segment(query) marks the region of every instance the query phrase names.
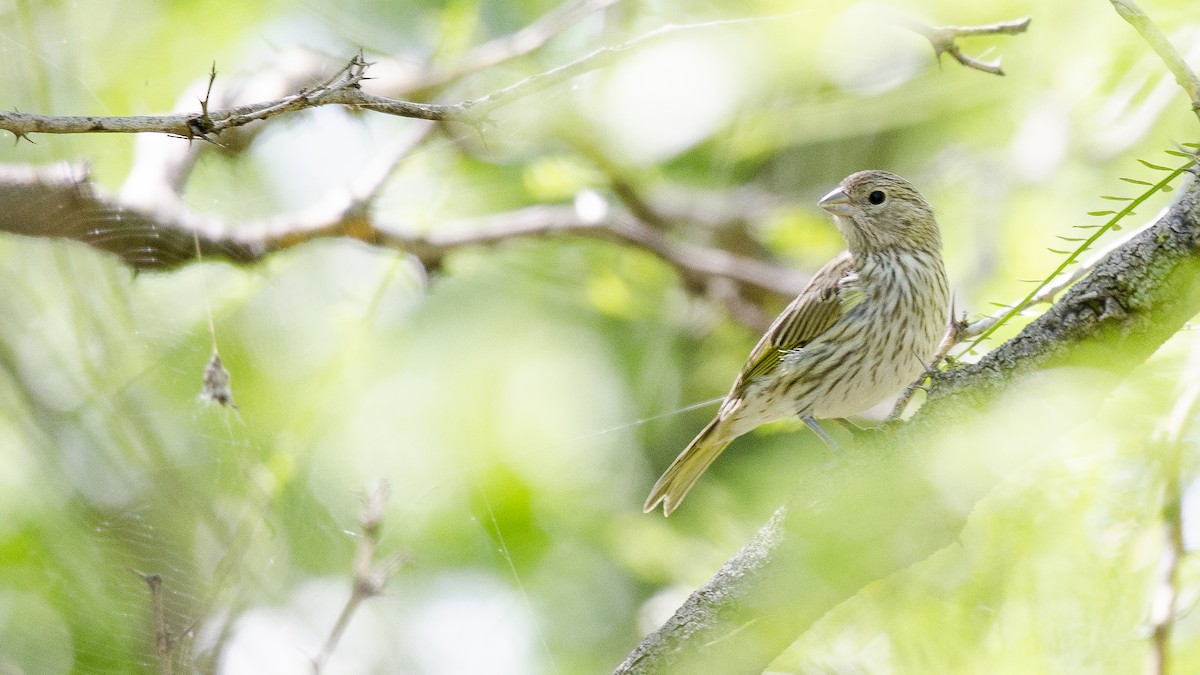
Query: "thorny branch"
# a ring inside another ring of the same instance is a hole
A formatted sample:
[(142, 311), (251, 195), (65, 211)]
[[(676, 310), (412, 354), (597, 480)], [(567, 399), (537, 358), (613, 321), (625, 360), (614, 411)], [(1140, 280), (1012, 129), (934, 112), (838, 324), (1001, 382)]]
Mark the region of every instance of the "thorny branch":
[(321, 84), (278, 99), (219, 110), (204, 110), (200, 113), (134, 116), (56, 116), (0, 111), (0, 128), (25, 139), (32, 133), (163, 133), (190, 139), (198, 137), (210, 140), (221, 132), (282, 114), (325, 105), (344, 105), (391, 115), (441, 122), (457, 122), (478, 128), (487, 122), (490, 113), (501, 106), (610, 63), (616, 56), (640, 44), (679, 31), (705, 29), (751, 20), (747, 19), (664, 26), (617, 45), (598, 49), (572, 62), (529, 77), (480, 97), (451, 104), (417, 103), (367, 93), (360, 86), (370, 65), (360, 52), (337, 73)]
[(377, 564), (375, 559), (380, 539), (384, 512), (390, 493), (389, 483), (381, 481), (369, 495), (365, 495), (359, 521), (362, 532), (355, 554), (353, 587), (350, 595), (318, 654), (312, 658), (312, 673), (318, 675), (332, 654), (355, 612), (366, 601), (379, 595), (388, 581), (404, 562), (403, 556), (393, 556)]
[(978, 26), (961, 27), (957, 26), (931, 26), (906, 18), (901, 19), (902, 25), (928, 39), (939, 61), (942, 54), (948, 54), (963, 66), (992, 74), (1004, 76), (999, 60), (992, 63), (980, 61), (963, 53), (957, 43), (958, 38), (992, 35), (1015, 35), (1025, 32), (1031, 21), (1029, 17), (1021, 19)]

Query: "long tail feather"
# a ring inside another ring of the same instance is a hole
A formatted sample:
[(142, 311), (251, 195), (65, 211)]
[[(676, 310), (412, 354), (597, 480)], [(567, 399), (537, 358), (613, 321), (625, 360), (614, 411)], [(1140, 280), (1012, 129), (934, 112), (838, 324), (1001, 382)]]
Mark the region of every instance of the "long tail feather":
[(649, 512), (657, 507), (659, 503), (663, 504), (664, 516), (668, 516), (678, 507), (697, 480), (734, 439), (726, 434), (719, 418), (711, 421), (673, 462), (666, 470), (653, 487), (644, 505), (644, 511)]

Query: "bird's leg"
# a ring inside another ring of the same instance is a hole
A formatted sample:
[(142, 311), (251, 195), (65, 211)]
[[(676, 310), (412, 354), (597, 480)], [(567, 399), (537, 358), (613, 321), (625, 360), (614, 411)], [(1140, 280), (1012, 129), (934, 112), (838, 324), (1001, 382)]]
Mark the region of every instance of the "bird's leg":
[(865, 430), (865, 427), (864, 427), (847, 418), (833, 418), (832, 420), (852, 433)]
[(820, 425), (810, 414), (801, 418), (803, 422), (823, 440), (829, 448), (835, 451), (840, 451), (841, 447)]

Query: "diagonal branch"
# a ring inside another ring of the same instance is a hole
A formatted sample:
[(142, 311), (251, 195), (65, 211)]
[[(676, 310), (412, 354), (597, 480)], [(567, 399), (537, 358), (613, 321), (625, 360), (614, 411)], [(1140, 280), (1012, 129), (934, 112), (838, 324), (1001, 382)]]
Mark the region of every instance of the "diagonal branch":
[(1136, 30), (1162, 60), (1188, 96), (1194, 113), (1200, 118), (1200, 76), (1190, 67), (1177, 50), (1143, 10), (1132, 0), (1110, 0), (1117, 13)]
[[(874, 451), (845, 454), (793, 498), (708, 583), (694, 593), (660, 629), (643, 640), (616, 670), (616, 674), (762, 672), (776, 656), (829, 610), (871, 584), (955, 543), (973, 505), (1039, 444), (1014, 446), (999, 467), (984, 453), (962, 452), (963, 445), (974, 441), (968, 420), (1027, 376), (1062, 367), (1109, 374), (1088, 384), (1113, 386), (1200, 311), (1200, 186), (1193, 181), (1163, 218), (1102, 260), (1089, 276), (1072, 287), (1061, 300), (1019, 334), (975, 363), (935, 374), (926, 404), (907, 422), (877, 433)], [(1046, 416), (1036, 421), (1023, 418), (998, 420), (1006, 425), (1040, 423), (1065, 429), (1090, 419), (1093, 408), (1081, 405), (1077, 410), (1032, 411)], [(937, 479), (953, 476), (955, 496), (949, 499)], [(1104, 386), (1091, 386), (1092, 393), (1103, 396)], [(1027, 405), (1016, 415), (1032, 415)]]

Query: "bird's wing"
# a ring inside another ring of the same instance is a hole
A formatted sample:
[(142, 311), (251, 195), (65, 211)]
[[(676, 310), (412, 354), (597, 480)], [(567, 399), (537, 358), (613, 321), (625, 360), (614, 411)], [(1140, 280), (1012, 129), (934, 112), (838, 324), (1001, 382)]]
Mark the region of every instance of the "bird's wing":
[(736, 397), (744, 385), (776, 368), (786, 351), (801, 348), (823, 333), (843, 315), (862, 301), (863, 295), (850, 254), (847, 250), (836, 257), (819, 270), (800, 294), (776, 319), (752, 351), (731, 390), (730, 399)]

